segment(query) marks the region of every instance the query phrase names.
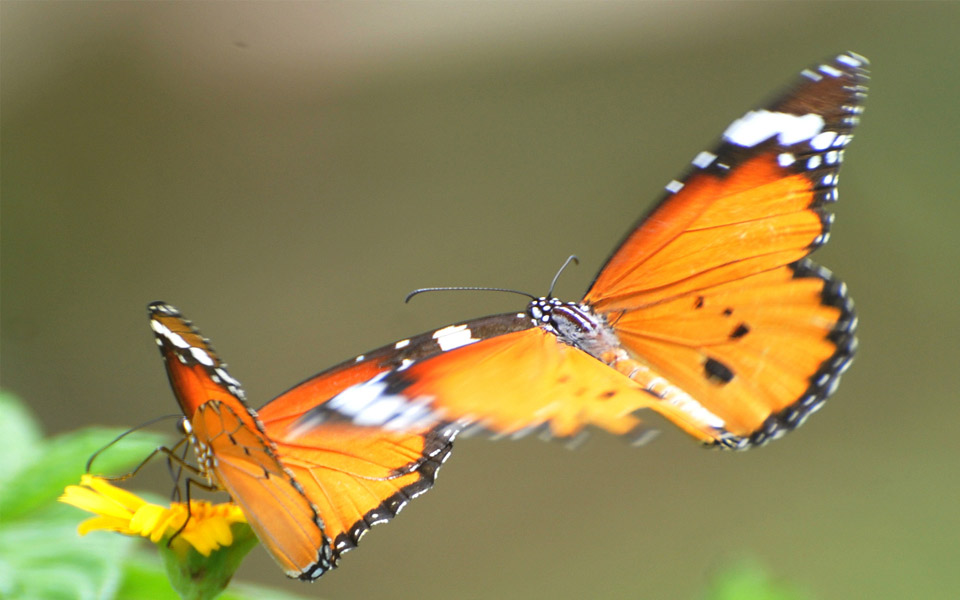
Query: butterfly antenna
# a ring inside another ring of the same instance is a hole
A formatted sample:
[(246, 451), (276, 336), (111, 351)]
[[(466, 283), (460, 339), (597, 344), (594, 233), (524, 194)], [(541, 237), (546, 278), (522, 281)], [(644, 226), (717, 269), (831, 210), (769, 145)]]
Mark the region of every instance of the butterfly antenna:
[(480, 291), (503, 292), (512, 293), (525, 296), (531, 299), (537, 299), (531, 294), (516, 290), (503, 288), (464, 286), (454, 286), (450, 287), (434, 287), (420, 288), (412, 291), (406, 296), (404, 302), (408, 303), (413, 297), (426, 292), (449, 291)]
[(549, 298), (553, 297), (553, 292), (556, 285), (561, 275), (568, 266), (572, 263), (579, 264), (579, 258), (575, 255), (570, 255), (563, 264), (557, 272), (554, 277), (551, 283), (547, 296)]
[(150, 420), (140, 424), (122, 433), (92, 454), (86, 463), (85, 472), (89, 474), (91, 471), (93, 463), (99, 455), (128, 435), (134, 432), (154, 424), (160, 421), (171, 418), (182, 418), (182, 415), (174, 414), (168, 414)]

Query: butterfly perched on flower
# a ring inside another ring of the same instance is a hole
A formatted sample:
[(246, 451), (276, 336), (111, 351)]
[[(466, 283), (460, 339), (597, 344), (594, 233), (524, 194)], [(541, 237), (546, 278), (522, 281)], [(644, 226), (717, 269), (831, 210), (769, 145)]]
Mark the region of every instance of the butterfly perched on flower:
[(430, 487), (457, 434), (466, 428), (479, 428), (499, 436), (520, 436), (536, 430), (567, 439), (592, 426), (620, 435), (639, 435), (644, 409), (657, 412), (706, 445), (738, 449), (762, 444), (800, 425), (832, 393), (854, 354), (856, 318), (844, 283), (806, 257), (827, 240), (840, 163), (862, 109), (867, 80), (866, 59), (852, 52), (803, 71), (798, 81), (776, 100), (735, 120), (712, 150), (698, 154), (685, 175), (668, 183), (662, 200), (626, 234), (579, 303), (535, 297), (523, 310), (454, 324), (365, 353), (303, 381), (256, 411), (246, 404), (244, 393), (205, 338), (172, 306), (156, 302), (149, 307), (151, 322), (203, 474), (240, 506), (253, 529), (288, 575), (312, 581), (333, 567), (372, 525), (391, 519), (409, 500)]

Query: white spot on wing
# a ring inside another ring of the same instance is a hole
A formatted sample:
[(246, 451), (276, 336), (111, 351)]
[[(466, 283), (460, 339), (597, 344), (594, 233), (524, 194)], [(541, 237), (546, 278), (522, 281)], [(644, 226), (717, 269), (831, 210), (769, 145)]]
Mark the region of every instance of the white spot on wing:
[(692, 164), (697, 167), (702, 169), (707, 167), (715, 161), (718, 156), (710, 152), (704, 151), (701, 152), (693, 159)]
[(462, 324), (458, 325), (452, 325), (438, 330), (433, 333), (432, 338), (437, 339), (447, 335), (454, 334), (467, 328), (467, 324)]
[(221, 367), (215, 370), (218, 375), (225, 381), (231, 384), (238, 386), (240, 385), (240, 382), (231, 376), (229, 374), (225, 369)]
[(190, 348), (190, 344), (181, 336), (168, 330), (166, 338), (175, 346), (179, 348), (184, 349)]
[(837, 132), (825, 131), (813, 137), (810, 142), (810, 146), (815, 150), (820, 151), (828, 149), (834, 142), (837, 136)]
[(191, 347), (189, 351), (196, 361), (203, 365), (211, 367), (215, 364), (214, 362), (208, 353), (202, 349), (197, 347)]
[(443, 351), (449, 351), (479, 341), (479, 339), (473, 338), (472, 332), (465, 324), (446, 327), (437, 331), (432, 336)]
[(850, 55), (845, 54), (841, 54), (834, 59), (838, 62), (854, 68), (859, 68), (864, 64), (859, 60)]
[[(328, 402), (326, 406), (349, 418), (355, 424), (361, 426), (380, 427), (388, 430), (399, 431), (424, 428), (435, 424), (439, 418), (438, 414), (429, 407), (432, 398), (424, 397), (412, 399), (402, 394), (387, 394), (387, 385), (383, 380), (390, 372), (384, 372), (365, 382), (348, 387)], [(291, 433), (294, 437), (310, 427), (310, 423), (303, 423)]]
[(823, 73), (833, 77), (837, 77), (842, 76), (843, 72), (829, 65), (824, 64), (819, 67), (819, 71)]
[(401, 349), (406, 347), (410, 344), (410, 340), (409, 339), (405, 339), (400, 341), (395, 344), (395, 349)]
[(328, 401), (327, 406), (347, 416), (352, 417), (358, 414), (377, 397), (386, 390), (386, 385), (381, 382), (390, 371), (386, 371), (365, 382), (353, 385), (347, 388)]
[(423, 428), (436, 422), (433, 411), (427, 406), (428, 400), (426, 397), (404, 406), (403, 410), (397, 412), (384, 427), (389, 430), (402, 431)]
[(392, 395), (379, 395), (364, 407), (363, 410), (355, 415), (353, 420), (355, 424), (362, 426), (380, 426), (384, 425), (393, 418), (397, 416), (406, 403), (406, 399), (402, 396)]
[(676, 180), (673, 180), (665, 186), (666, 190), (672, 193), (676, 193), (680, 191), (684, 187), (683, 183)]
[(786, 113), (763, 110), (749, 112), (729, 126), (723, 136), (726, 141), (744, 147), (753, 147), (775, 136), (781, 145), (788, 146), (813, 138), (821, 132), (825, 124), (823, 118), (819, 115), (812, 113), (800, 116)]

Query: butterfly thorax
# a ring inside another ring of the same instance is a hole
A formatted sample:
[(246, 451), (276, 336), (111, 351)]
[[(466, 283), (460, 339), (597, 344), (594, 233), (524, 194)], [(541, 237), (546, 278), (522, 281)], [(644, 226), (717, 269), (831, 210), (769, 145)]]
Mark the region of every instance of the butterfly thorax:
[(555, 298), (541, 297), (531, 302), (526, 311), (538, 325), (556, 335), (561, 341), (579, 349), (610, 365), (627, 356), (619, 339), (604, 317), (593, 311), (589, 305), (570, 302), (563, 302)]

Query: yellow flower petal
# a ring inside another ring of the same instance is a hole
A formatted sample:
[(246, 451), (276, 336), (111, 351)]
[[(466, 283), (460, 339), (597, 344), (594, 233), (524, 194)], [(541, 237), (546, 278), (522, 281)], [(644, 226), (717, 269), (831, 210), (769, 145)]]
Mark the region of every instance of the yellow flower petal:
[(185, 533), (180, 536), (196, 549), (197, 552), (204, 556), (209, 556), (211, 552), (220, 547), (209, 538), (195, 532)]
[(133, 511), (147, 503), (145, 501), (134, 494), (111, 484), (102, 478), (96, 477), (89, 475), (83, 475), (81, 478), (81, 485), (89, 487), (100, 494)]
[(138, 509), (131, 519), (131, 528), (135, 530), (142, 535), (150, 538), (152, 542), (157, 542), (165, 535), (169, 518), (168, 516), (169, 510), (158, 505), (148, 504)]
[(91, 531), (102, 530), (118, 532), (131, 535), (136, 533), (129, 529), (129, 521), (108, 516), (97, 516), (84, 520), (78, 527), (78, 531), (79, 535), (85, 535)]
[(86, 511), (113, 516), (119, 518), (129, 518), (131, 512), (127, 509), (89, 488), (77, 486), (69, 486), (64, 490), (64, 494), (58, 499), (62, 502), (69, 504)]
[(177, 533), (172, 543), (185, 549), (184, 543), (194, 547), (201, 555), (208, 556), (213, 550), (232, 544), (234, 540), (230, 527), (231, 523), (246, 522), (245, 517), (239, 507), (231, 503), (213, 504), (203, 501), (192, 501), (188, 512), (186, 505), (173, 502), (169, 508), (148, 503), (134, 494), (121, 489), (100, 478), (84, 475), (79, 486), (68, 486), (59, 500), (98, 515), (82, 522), (77, 531), (82, 535), (95, 530), (105, 530), (146, 537), (156, 544)]
[(223, 519), (210, 519), (205, 522), (205, 528), (210, 536), (217, 542), (223, 545), (228, 545), (232, 540), (232, 535), (230, 531), (229, 524)]

